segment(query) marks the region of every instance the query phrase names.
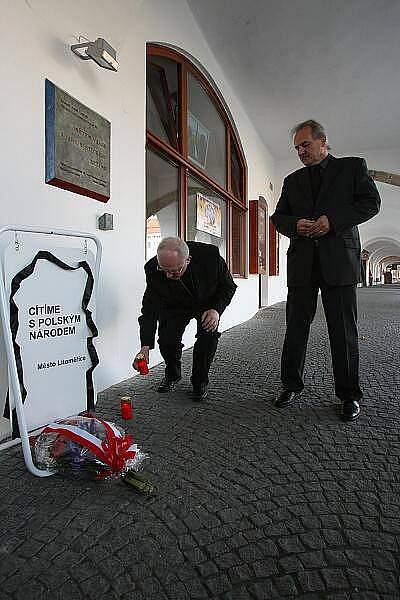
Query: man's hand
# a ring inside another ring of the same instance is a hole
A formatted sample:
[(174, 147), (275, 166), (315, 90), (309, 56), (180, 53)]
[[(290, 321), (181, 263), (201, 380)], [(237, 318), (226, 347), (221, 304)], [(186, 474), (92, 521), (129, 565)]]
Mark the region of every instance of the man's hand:
[(330, 226), (329, 221), (326, 215), (321, 215), (317, 220), (301, 219), (297, 222), (297, 232), (299, 236), (306, 237), (314, 239), (319, 238), (327, 234), (330, 230)]
[(201, 318), (202, 324), (203, 329), (208, 332), (213, 332), (217, 330), (219, 322), (219, 313), (214, 309), (209, 309), (203, 313)]
[(326, 215), (322, 215), (314, 222), (309, 234), (309, 238), (310, 237), (314, 239), (319, 238), (327, 234), (330, 230), (330, 224), (328, 219)]
[(149, 362), (149, 346), (143, 346), (140, 350), (136, 355), (132, 363), (132, 367), (137, 371), (139, 371), (139, 369), (137, 363), (138, 359), (142, 357), (140, 355), (144, 356), (147, 363)]
[(313, 230), (314, 224), (315, 226), (315, 222), (316, 221), (303, 218), (298, 221), (297, 222), (297, 232), (299, 236), (306, 237), (310, 237), (310, 235)]

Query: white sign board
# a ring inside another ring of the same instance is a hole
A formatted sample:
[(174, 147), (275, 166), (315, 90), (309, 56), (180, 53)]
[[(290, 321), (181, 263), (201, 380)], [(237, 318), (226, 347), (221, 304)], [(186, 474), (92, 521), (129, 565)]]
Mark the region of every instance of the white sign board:
[[(26, 423), (28, 431), (36, 429), (57, 418), (69, 416), (94, 407), (95, 391), (92, 372), (98, 362), (93, 340), (98, 334), (95, 324), (94, 273), (95, 258), (92, 252), (80, 248), (60, 247), (49, 249), (25, 242), (17, 251), (12, 243), (5, 249), (3, 262), (7, 301), (9, 300), (10, 326)], [(19, 436), (15, 410), (12, 410), (13, 437)], [(6, 402), (4, 416), (9, 417), (9, 408)]]

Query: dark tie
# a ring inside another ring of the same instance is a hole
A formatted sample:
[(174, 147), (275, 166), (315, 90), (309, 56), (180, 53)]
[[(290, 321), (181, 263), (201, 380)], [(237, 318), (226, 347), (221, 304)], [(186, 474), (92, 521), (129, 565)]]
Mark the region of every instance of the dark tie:
[(316, 203), (321, 186), (321, 169), (320, 165), (314, 165), (309, 168), (310, 170), (311, 188), (312, 192), (312, 196), (314, 204)]

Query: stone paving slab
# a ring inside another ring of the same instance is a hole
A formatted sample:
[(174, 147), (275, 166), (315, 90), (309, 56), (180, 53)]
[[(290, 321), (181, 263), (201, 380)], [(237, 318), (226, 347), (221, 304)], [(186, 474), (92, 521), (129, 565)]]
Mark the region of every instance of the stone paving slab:
[(360, 345), (364, 399), (359, 420), (346, 425), (339, 420), (339, 403), (334, 397), (327, 333), (320, 305), (313, 325), (307, 359), (306, 388), (291, 409), (276, 410), (271, 403), (279, 387), (279, 361), (284, 332), (284, 302), (260, 311), (253, 319), (224, 333), (213, 365), (209, 401), (195, 405), (188, 396), (191, 351), (184, 352), (184, 378), (173, 393), (160, 396), (154, 389), (162, 374), (162, 365), (153, 368), (147, 377), (134, 377), (101, 393), (96, 413), (120, 423), (118, 395), (129, 393), (134, 397), (134, 419), (129, 428), (141, 448), (152, 455), (146, 470), (157, 486), (157, 493), (149, 499), (138, 495), (123, 483), (72, 482), (56, 476), (40, 479), (27, 474), (19, 447), (0, 452), (0, 600), (75, 599), (169, 600), (214, 598), (221, 600), (301, 599), (308, 600), (400, 600), (399, 566), (400, 509), (399, 369), (400, 289), (397, 285), (359, 289)]

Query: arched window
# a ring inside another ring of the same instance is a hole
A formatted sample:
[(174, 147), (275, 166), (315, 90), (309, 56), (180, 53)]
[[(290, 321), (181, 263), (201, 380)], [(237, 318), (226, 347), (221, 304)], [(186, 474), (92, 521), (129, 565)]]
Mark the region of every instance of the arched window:
[(245, 276), (246, 246), (245, 214), (246, 210), (246, 165), (231, 120), (214, 89), (197, 67), (185, 57), (172, 49), (150, 43), (147, 48), (146, 196), (146, 258), (152, 257), (161, 238), (172, 235), (178, 235), (187, 240), (203, 241), (218, 246), (221, 254), (227, 261), (234, 275)]

